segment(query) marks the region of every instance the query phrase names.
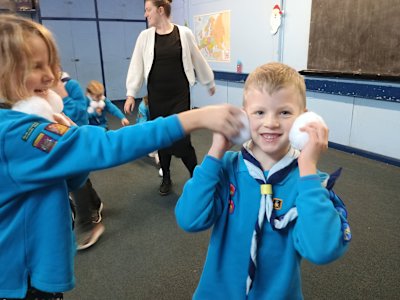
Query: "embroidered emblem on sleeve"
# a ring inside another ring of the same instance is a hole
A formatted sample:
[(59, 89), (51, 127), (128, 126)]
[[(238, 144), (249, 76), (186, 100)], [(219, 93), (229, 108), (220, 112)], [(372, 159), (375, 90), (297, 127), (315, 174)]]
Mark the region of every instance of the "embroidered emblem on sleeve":
[(56, 140), (43, 133), (40, 133), (37, 137), (33, 143), (33, 146), (45, 152), (49, 153), (57, 142)]
[(39, 122), (35, 122), (33, 123), (32, 123), (30, 127), (27, 130), (22, 137), (23, 140), (26, 141), (27, 141), (32, 134), (34, 130), (38, 127), (40, 123)]
[(232, 183), (230, 185), (229, 202), (229, 213), (232, 214), (234, 212), (235, 206), (233, 199), (233, 197), (235, 193), (236, 189)]
[(45, 131), (46, 130), (60, 136), (64, 135), (70, 128), (67, 126), (61, 124), (55, 123), (51, 123), (45, 127)]
[(283, 200), (278, 198), (273, 198), (273, 208), (276, 210), (281, 210), (282, 208)]

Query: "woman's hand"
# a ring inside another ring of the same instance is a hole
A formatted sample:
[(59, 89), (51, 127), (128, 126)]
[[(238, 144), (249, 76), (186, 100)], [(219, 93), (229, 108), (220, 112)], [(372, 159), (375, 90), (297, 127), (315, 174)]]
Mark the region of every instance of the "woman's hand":
[(135, 104), (135, 98), (131, 96), (128, 96), (125, 102), (124, 107), (124, 112), (128, 114), (132, 114), (130, 113), (134, 110)]
[(214, 95), (216, 90), (215, 86), (210, 88), (209, 89), (209, 95), (212, 96)]

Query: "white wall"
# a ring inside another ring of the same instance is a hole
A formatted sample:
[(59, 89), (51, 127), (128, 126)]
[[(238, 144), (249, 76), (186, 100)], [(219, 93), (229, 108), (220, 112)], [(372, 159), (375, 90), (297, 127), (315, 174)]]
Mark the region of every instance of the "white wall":
[[(201, 14), (207, 14), (227, 10), (231, 11), (231, 61), (223, 63), (219, 62), (209, 62), (214, 71), (236, 72), (236, 60), (243, 61), (243, 73), (249, 73), (259, 65), (269, 61), (281, 61), (299, 70), (306, 69), (307, 63), (309, 30), (312, 0), (293, 1), (289, 0), (274, 1), (270, 0), (254, 0), (250, 1), (234, 0), (174, 0), (172, 8), (172, 21), (183, 26), (186, 22), (193, 31), (193, 16)], [(308, 108), (322, 114), (330, 128), (330, 141), (343, 145), (395, 158), (400, 160), (400, 139), (397, 135), (400, 131), (400, 103), (381, 101), (308, 92)], [(241, 106), (243, 83), (216, 81), (217, 91), (213, 97), (209, 96), (206, 88), (197, 83), (192, 89), (192, 107), (199, 107), (210, 104), (225, 103)], [(125, 82), (120, 82), (124, 76), (113, 76), (107, 59), (121, 50), (113, 51), (113, 46), (126, 47), (125, 40), (132, 39), (133, 34), (126, 27), (133, 23), (123, 24), (124, 34), (116, 33), (115, 37), (119, 36), (128, 37), (113, 41), (112, 31), (107, 41), (103, 20), (100, 27), (103, 31), (104, 44), (103, 62), (105, 71), (106, 83), (109, 83), (110, 92), (115, 92), (116, 98), (123, 98)], [(94, 17), (93, 1), (40, 0), (42, 16), (55, 17)], [(143, 19), (143, 0), (98, 0), (100, 17), (116, 17), (124, 19)], [(270, 30), (269, 19), (272, 8), (277, 2), (283, 10), (282, 26), (276, 35), (271, 35)], [(79, 72), (82, 76), (89, 71), (91, 79), (99, 74), (99, 62)], [(67, 36), (59, 37), (59, 47), (65, 52), (72, 42)], [(120, 54), (121, 62), (129, 57), (129, 50)], [(89, 27), (85, 24), (76, 30), (87, 32)], [(47, 20), (48, 25), (65, 22)], [(126, 73), (125, 67), (118, 67), (120, 74)], [(110, 76), (117, 79), (115, 86), (111, 84)], [(371, 82), (371, 84), (385, 85), (385, 82)], [(98, 51), (92, 50), (92, 55), (98, 55)], [(91, 44), (97, 47), (98, 43), (94, 40)], [(82, 44), (87, 46), (89, 41), (85, 40)], [(96, 39), (97, 35), (92, 32), (91, 36)], [(389, 85), (399, 87), (399, 83)], [(83, 22), (75, 19), (74, 23)]]
[[(222, 0), (218, 1), (198, 0), (189, 0), (189, 20), (193, 19), (193, 15), (217, 12), (217, 11), (231, 9), (232, 57), (237, 58), (252, 58), (249, 62), (243, 61), (244, 73), (248, 73), (256, 66), (266, 61), (277, 60), (287, 64), (298, 70), (306, 69), (307, 63), (311, 9), (312, 0), (294, 1), (284, 0), (279, 2), (253, 0), (251, 6), (247, 2)], [(308, 92), (307, 96), (308, 108), (322, 115), (330, 128), (329, 140), (335, 143), (393, 158), (400, 159), (400, 140), (399, 136), (400, 128), (400, 103), (318, 93)], [(192, 107), (199, 107), (210, 104), (225, 103), (241, 106), (243, 84), (216, 80), (217, 92), (213, 98), (207, 94), (206, 88), (198, 84), (192, 88)], [(281, 30), (277, 36), (272, 36), (265, 32), (268, 27), (269, 10), (278, 2), (282, 4), (284, 15)], [(210, 62), (210, 66), (216, 71), (235, 72), (233, 65)], [(370, 84), (375, 84), (400, 87), (398, 84), (387, 84), (383, 82), (366, 82)], [(260, 30), (249, 30), (249, 26), (255, 27)], [(241, 36), (240, 41), (235, 40), (235, 36)], [(275, 53), (278, 48), (280, 53)], [(260, 54), (260, 49), (264, 50)]]

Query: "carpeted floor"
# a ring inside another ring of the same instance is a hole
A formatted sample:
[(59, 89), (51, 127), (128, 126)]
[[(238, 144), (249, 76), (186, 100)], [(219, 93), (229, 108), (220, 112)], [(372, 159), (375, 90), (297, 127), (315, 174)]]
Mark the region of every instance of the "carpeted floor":
[[(158, 187), (161, 180), (152, 158), (145, 157), (134, 162), (116, 168), (92, 173), (91, 178), (94, 186), (104, 202), (104, 223), (106, 231), (97, 244), (87, 250), (78, 253), (76, 259), (76, 289), (65, 294), (65, 299), (77, 300), (96, 299), (160, 299), (171, 300), (190, 299), (199, 279), (208, 244), (209, 232), (190, 234), (184, 232), (177, 227), (174, 216), (174, 207), (184, 183), (190, 176), (180, 160), (173, 158), (171, 170), (174, 192), (164, 198), (158, 194)], [(322, 159), (319, 168), (330, 173), (340, 167), (344, 169), (335, 189), (347, 205), (353, 237), (349, 250), (343, 258), (327, 266), (317, 266), (307, 262), (303, 263), (303, 290), (305, 299), (389, 299), (400, 299), (400, 263), (400, 168), (335, 150), (329, 149)], [(200, 162), (207, 151), (211, 141), (211, 132), (199, 131), (191, 136)], [(115, 118), (109, 117), (111, 128), (119, 128), (119, 122)], [(128, 118), (134, 123), (134, 115)]]

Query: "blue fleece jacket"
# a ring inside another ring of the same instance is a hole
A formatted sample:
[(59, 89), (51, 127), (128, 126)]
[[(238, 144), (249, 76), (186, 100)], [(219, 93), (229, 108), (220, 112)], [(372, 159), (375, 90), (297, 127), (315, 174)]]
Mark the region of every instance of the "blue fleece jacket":
[[(121, 120), (127, 117), (125, 117), (125, 116), (120, 109), (107, 98), (104, 99), (105, 105), (101, 114), (98, 114), (95, 110), (93, 113), (89, 113), (89, 124), (91, 125), (100, 126), (106, 129), (108, 129), (108, 121), (106, 115), (108, 113), (109, 113)], [(87, 97), (86, 96), (87, 105), (89, 106), (91, 100)]]
[(263, 228), (257, 256), (257, 267), (252, 289), (246, 299), (246, 282), (248, 271), (251, 241), (260, 206), (260, 185), (249, 173), (240, 152), (227, 152), (221, 161), (207, 155), (201, 165), (196, 167), (193, 177), (185, 184), (183, 192), (177, 203), (175, 211), (178, 224), (186, 231), (195, 232), (213, 228), (207, 255), (202, 275), (193, 299), (207, 299), (230, 300), (249, 299), (253, 300), (302, 299), (300, 264), (303, 257), (317, 264), (328, 263), (338, 258), (346, 251), (348, 243), (344, 241), (342, 229), (341, 218), (330, 199), (328, 190), (321, 183), (328, 178), (326, 173), (301, 177), (297, 166), (282, 181), (272, 186), (274, 201), (281, 203), (275, 210), (276, 218), (285, 215), (292, 207), (297, 207), (298, 217), (285, 228), (280, 230), (272, 228), (271, 223), (265, 222)]
[(63, 98), (64, 109), (63, 112), (74, 122), (79, 126), (85, 125), (89, 124), (87, 109), (87, 101), (83, 91), (78, 81), (70, 79), (66, 82), (65, 86), (68, 96)]
[(63, 292), (74, 288), (74, 257), (76, 246), (72, 228), (71, 213), (68, 195), (68, 190), (80, 185), (79, 176), (91, 171), (113, 167), (131, 161), (159, 148), (165, 147), (184, 137), (184, 131), (176, 115), (164, 119), (160, 118), (140, 125), (127, 126), (115, 131), (104, 131), (101, 127), (91, 126), (69, 127), (52, 123), (40, 117), (6, 109), (0, 109), (0, 276), (0, 298), (23, 298), (26, 294), (29, 276), (33, 287), (48, 292)]

